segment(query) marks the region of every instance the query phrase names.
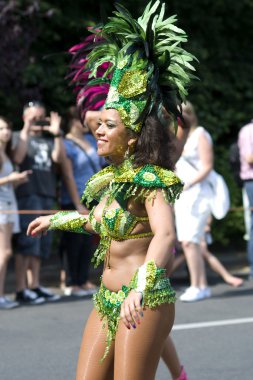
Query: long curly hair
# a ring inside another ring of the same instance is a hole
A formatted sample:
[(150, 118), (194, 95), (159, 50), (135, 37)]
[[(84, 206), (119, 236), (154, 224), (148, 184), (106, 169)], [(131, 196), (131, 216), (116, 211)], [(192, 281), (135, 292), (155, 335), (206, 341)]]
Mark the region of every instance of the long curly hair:
[[(172, 132), (170, 132), (169, 127), (162, 124), (158, 117), (156, 113), (152, 113), (151, 115), (147, 117), (144, 123), (140, 134), (136, 135), (137, 141), (135, 148), (134, 155), (134, 166), (140, 166), (150, 164), (157, 165), (170, 170), (174, 170), (174, 161), (173, 157), (175, 154), (175, 144), (173, 140)], [(130, 129), (130, 133), (133, 133)]]

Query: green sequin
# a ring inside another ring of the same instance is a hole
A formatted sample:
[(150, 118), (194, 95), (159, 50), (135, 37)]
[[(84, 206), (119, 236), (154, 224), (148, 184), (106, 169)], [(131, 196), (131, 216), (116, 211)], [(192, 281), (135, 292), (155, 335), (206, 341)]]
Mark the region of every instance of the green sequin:
[(110, 248), (111, 240), (121, 241), (129, 239), (143, 238), (153, 236), (153, 233), (150, 231), (148, 232), (132, 234), (132, 232), (135, 227), (137, 223), (141, 222), (148, 221), (148, 217), (139, 217), (134, 215), (120, 207), (116, 208), (108, 209), (107, 208), (110, 203), (110, 199), (108, 197), (102, 216), (101, 223), (97, 222), (94, 216), (94, 209), (90, 212), (89, 219), (91, 225), (95, 227), (94, 231), (99, 232), (101, 238), (100, 243), (96, 251), (95, 250), (93, 261), (95, 266), (98, 266), (104, 259), (106, 255)]
[(86, 188), (81, 199), (88, 204), (95, 200), (99, 202), (105, 195), (109, 196), (111, 201), (116, 198), (126, 183), (129, 184), (129, 188), (125, 193), (124, 198), (128, 199), (132, 197), (139, 198), (144, 201), (147, 198), (153, 199), (156, 195), (157, 189), (162, 189), (165, 200), (169, 203), (174, 203), (182, 191), (183, 185), (179, 178), (171, 171), (155, 165), (148, 164), (144, 166), (135, 168), (133, 165), (132, 159), (128, 159), (118, 166), (111, 165), (93, 176), (86, 184)]
[(88, 220), (87, 216), (82, 215), (80, 214), (76, 211), (71, 212), (69, 211), (60, 211), (52, 216), (50, 219), (50, 225), (49, 229), (52, 230), (57, 230), (57, 229), (65, 231), (79, 233), (87, 234), (89, 233), (85, 231), (84, 226), (87, 222)]
[(105, 109), (109, 109), (111, 108), (116, 109), (119, 113), (122, 121), (126, 127), (131, 129), (138, 133), (140, 132), (143, 122), (136, 123), (136, 122), (147, 103), (148, 99), (146, 95), (148, 80), (148, 76), (146, 71), (141, 69), (131, 69), (132, 59), (131, 57), (126, 64), (126, 57), (118, 61), (117, 66), (114, 71), (105, 105)]
[[(148, 164), (142, 167), (133, 168), (132, 158), (124, 161), (121, 165), (117, 166), (112, 165), (102, 170), (91, 178), (86, 185), (82, 200), (89, 204), (94, 200), (99, 201), (107, 195), (106, 206), (100, 223), (94, 218), (94, 207), (89, 216), (89, 220), (93, 228), (101, 237), (100, 244), (94, 255), (93, 261), (96, 267), (103, 260), (110, 247), (111, 239), (119, 241), (130, 239), (149, 237), (152, 236), (152, 232), (148, 232), (136, 234), (131, 233), (137, 223), (141, 221), (148, 221), (148, 217), (137, 217), (121, 207), (114, 209), (108, 209), (108, 206), (118, 197), (126, 200), (132, 197), (139, 198), (143, 201), (147, 198), (151, 200), (156, 196), (157, 189), (161, 188), (166, 201), (172, 203), (177, 199), (182, 190), (182, 184), (179, 178), (172, 172), (157, 166)], [(127, 191), (124, 187), (128, 184)]]
[[(121, 289), (117, 292), (112, 292), (105, 287), (103, 283), (101, 283), (100, 290), (93, 296), (95, 307), (103, 321), (103, 328), (107, 327), (106, 344), (106, 349), (101, 361), (103, 361), (109, 352), (110, 346), (115, 337), (117, 331), (120, 318), (120, 311), (122, 303), (129, 293), (134, 287), (134, 278), (129, 286), (123, 285)], [(158, 269), (156, 273), (152, 289), (148, 289), (145, 294), (143, 306), (153, 309), (162, 304), (167, 303), (174, 303), (176, 300), (175, 292), (171, 286), (168, 278), (166, 278), (166, 271), (163, 269)]]
[(118, 87), (118, 91), (123, 97), (128, 98), (134, 97), (143, 93), (146, 91), (147, 83), (147, 73), (143, 70), (129, 70), (125, 72), (124, 73), (121, 78)]

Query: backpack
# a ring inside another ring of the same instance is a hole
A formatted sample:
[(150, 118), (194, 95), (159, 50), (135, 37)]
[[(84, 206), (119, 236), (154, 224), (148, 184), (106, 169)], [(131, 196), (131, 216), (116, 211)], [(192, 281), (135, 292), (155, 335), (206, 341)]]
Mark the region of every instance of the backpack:
[(235, 181), (238, 185), (238, 186), (242, 187), (242, 181), (240, 177), (240, 156), (239, 147), (237, 142), (231, 144), (229, 150), (229, 160), (231, 171)]

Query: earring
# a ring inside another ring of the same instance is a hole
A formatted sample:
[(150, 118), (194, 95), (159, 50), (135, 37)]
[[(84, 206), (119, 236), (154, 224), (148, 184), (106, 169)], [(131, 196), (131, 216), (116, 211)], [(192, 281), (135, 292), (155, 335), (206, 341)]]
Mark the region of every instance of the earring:
[(128, 147), (124, 154), (124, 159), (128, 159), (130, 156), (130, 148), (128, 145)]

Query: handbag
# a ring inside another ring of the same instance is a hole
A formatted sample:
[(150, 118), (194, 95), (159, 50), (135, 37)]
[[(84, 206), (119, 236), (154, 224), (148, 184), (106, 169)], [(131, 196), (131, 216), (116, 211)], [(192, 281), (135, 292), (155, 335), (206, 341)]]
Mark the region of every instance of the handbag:
[[(209, 200), (210, 204), (211, 212), (214, 217), (219, 220), (224, 218), (228, 212), (230, 208), (230, 196), (228, 188), (223, 176), (218, 173), (214, 170), (212, 170), (204, 181), (209, 185), (212, 191), (212, 196)], [(186, 158), (182, 157), (183, 159), (197, 171), (198, 170), (196, 166)]]
[(230, 208), (230, 197), (228, 188), (226, 183), (222, 175), (221, 175), (214, 170), (212, 170), (209, 175), (207, 179), (207, 182), (210, 186), (212, 190), (213, 195), (211, 199), (210, 200), (210, 205), (212, 214), (215, 218), (219, 220), (224, 218), (228, 212)]

